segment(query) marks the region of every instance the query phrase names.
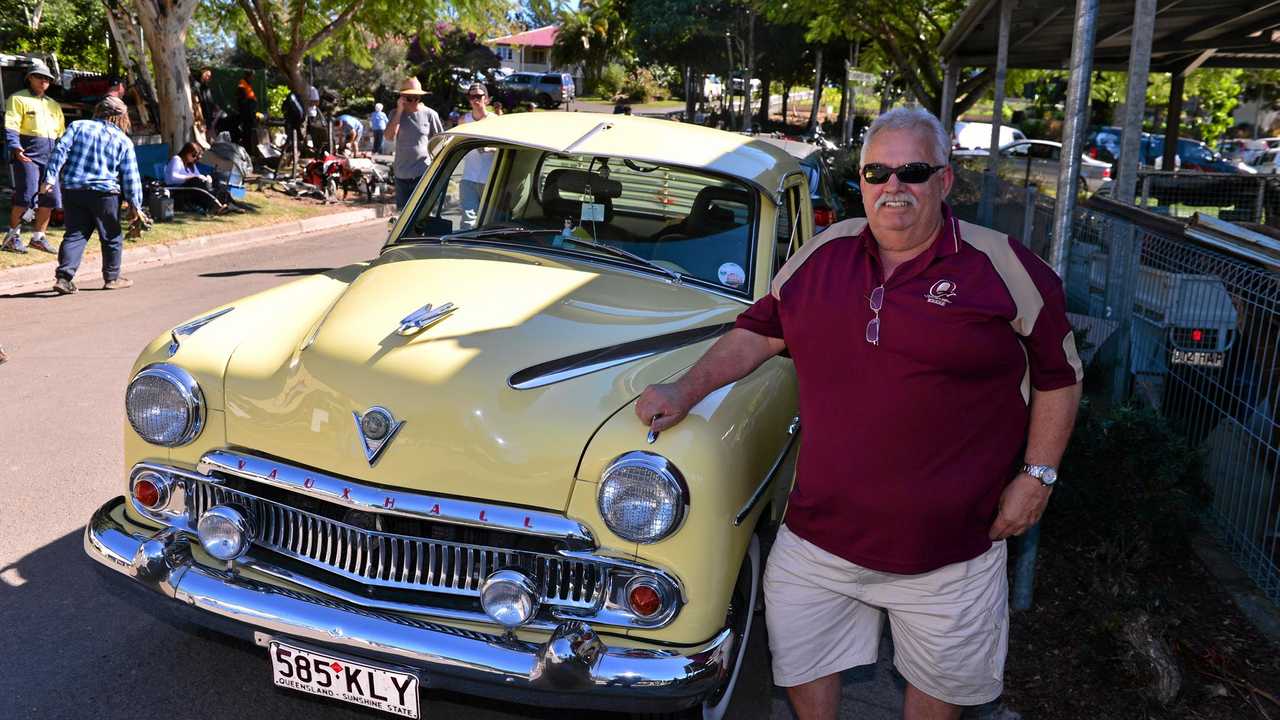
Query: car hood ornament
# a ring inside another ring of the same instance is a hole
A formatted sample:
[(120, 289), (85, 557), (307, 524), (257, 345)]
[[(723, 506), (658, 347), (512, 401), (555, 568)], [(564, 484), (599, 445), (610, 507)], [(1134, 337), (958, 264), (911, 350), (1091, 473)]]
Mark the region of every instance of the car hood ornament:
[(402, 336), (411, 336), (443, 319), (458, 309), (454, 303), (450, 302), (434, 308), (432, 304), (427, 304), (411, 313), (402, 320), (396, 332)]
[(367, 461), (371, 467), (376, 463), (381, 454), (394, 438), (404, 424), (403, 420), (396, 420), (390, 411), (380, 406), (373, 406), (363, 413), (353, 412), (355, 423)]

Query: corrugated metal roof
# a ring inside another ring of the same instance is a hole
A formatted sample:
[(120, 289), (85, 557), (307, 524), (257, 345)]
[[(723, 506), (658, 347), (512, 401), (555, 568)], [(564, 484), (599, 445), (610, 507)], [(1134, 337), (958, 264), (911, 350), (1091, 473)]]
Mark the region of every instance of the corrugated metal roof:
[(493, 44), (532, 47), (552, 47), (559, 27), (551, 25), (497, 38), (487, 41)]

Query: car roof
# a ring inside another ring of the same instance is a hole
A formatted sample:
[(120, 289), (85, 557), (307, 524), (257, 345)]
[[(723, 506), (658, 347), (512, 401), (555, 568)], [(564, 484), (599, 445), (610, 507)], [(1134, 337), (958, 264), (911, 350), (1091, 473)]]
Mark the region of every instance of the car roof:
[(766, 143), (782, 149), (794, 158), (800, 161), (806, 160), (820, 153), (820, 148), (815, 145), (801, 141), (788, 139), (757, 135), (755, 139), (760, 140)]
[(782, 149), (761, 139), (687, 123), (645, 117), (575, 112), (535, 112), (492, 116), (481, 122), (464, 124), (447, 131), (446, 135), (466, 137), (538, 148), (558, 153), (600, 155), (683, 167), (702, 168), (753, 184), (777, 202), (786, 177), (801, 172), (796, 158)]

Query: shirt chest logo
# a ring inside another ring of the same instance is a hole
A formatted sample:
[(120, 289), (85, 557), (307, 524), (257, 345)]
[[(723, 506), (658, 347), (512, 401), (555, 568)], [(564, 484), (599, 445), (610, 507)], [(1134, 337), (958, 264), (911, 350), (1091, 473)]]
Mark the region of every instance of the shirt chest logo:
[(935, 282), (925, 296), (926, 300), (931, 303), (944, 307), (950, 303), (954, 299), (957, 290), (957, 286), (955, 282), (943, 279)]

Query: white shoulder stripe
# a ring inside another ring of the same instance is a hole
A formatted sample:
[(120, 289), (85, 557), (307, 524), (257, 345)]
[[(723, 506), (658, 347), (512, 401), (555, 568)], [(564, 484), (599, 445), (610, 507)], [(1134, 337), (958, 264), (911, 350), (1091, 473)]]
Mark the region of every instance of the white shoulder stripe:
[(771, 283), (771, 294), (779, 301), (781, 288), (800, 267), (815, 251), (828, 242), (835, 239), (855, 236), (862, 232), (867, 223), (867, 218), (851, 218), (836, 223), (812, 238), (801, 247), (799, 251), (788, 260), (779, 271)]

